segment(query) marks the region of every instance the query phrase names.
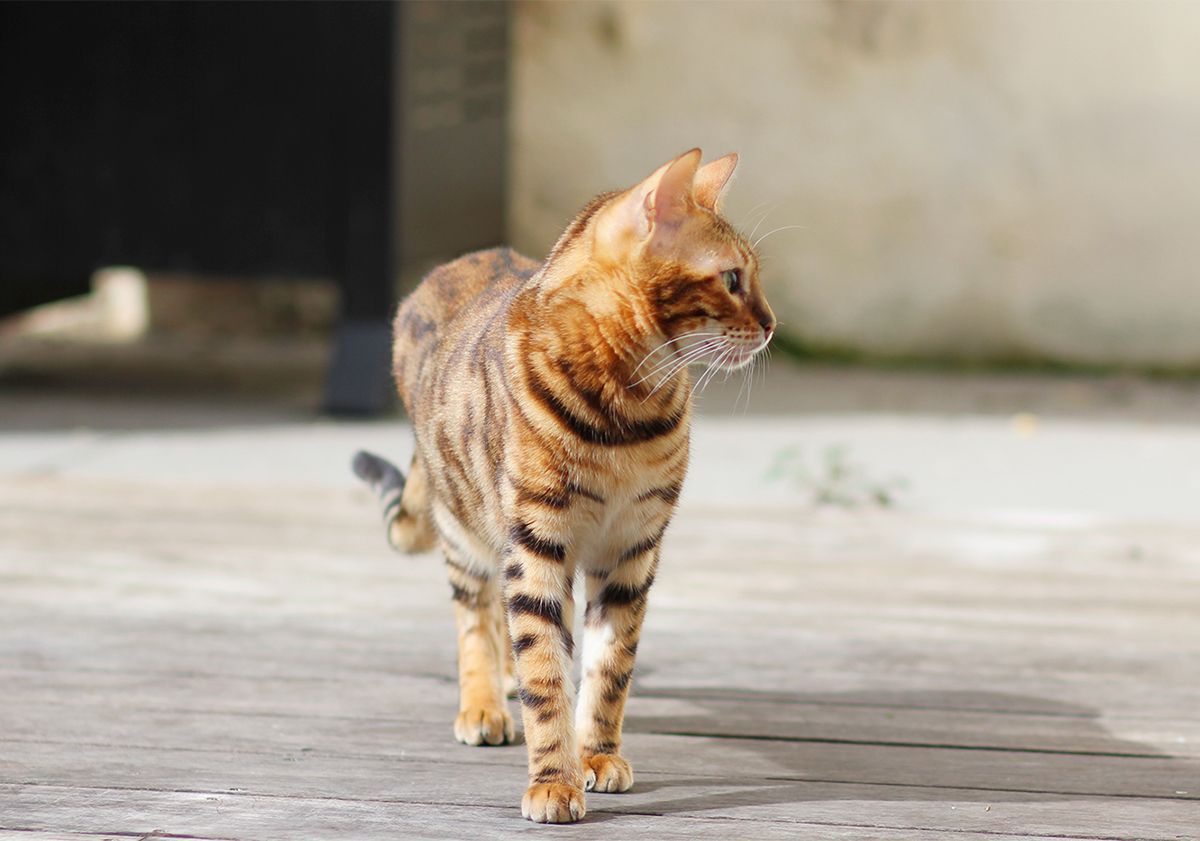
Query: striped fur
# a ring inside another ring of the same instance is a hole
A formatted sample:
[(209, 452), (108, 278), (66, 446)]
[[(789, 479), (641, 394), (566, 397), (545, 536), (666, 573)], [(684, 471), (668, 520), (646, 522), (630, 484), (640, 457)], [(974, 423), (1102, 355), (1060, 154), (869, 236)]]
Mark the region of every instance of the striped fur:
[[(699, 149), (676, 158), (630, 190), (598, 196), (574, 219), (541, 265), (506, 248), (470, 254), (433, 271), (402, 305), (395, 320), (394, 370), (397, 387), (412, 420), (418, 446), (407, 480), (376, 457), (361, 456), (361, 475), (376, 486), (388, 512), (389, 538), (397, 548), (418, 552), (433, 535), (445, 558), (459, 631), (460, 708), (454, 735), (467, 744), (499, 744), (513, 739), (513, 724), (504, 704), (505, 680), (515, 663), (529, 762), (529, 785), (521, 809), (539, 823), (577, 821), (585, 812), (584, 790), (625, 791), (633, 784), (632, 768), (620, 755), (621, 725), (649, 591), (688, 464), (691, 397), (690, 362), (708, 362), (729, 369), (744, 365), (768, 341), (775, 322), (758, 283), (758, 260), (749, 244), (718, 214), (717, 205), (737, 161), (730, 155), (699, 168)], [(570, 671), (575, 645), (573, 582), (578, 572), (586, 576), (581, 683), (577, 698)]]
[(405, 477), (398, 468), (380, 456), (364, 451), (359, 451), (353, 459), (352, 468), (356, 475), (365, 482), (378, 496), (382, 508), (384, 520), (389, 527), (388, 536), (393, 548), (402, 549), (402, 544), (397, 543), (392, 533), (392, 526), (401, 516), (401, 500), (405, 485)]

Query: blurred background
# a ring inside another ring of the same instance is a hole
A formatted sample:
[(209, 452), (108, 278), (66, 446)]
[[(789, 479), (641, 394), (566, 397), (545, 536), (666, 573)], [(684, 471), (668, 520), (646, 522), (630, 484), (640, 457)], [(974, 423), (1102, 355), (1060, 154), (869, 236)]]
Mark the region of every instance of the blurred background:
[(680, 149), (700, 144), (710, 155), (736, 149), (744, 158), (728, 212), (748, 229), (800, 225), (764, 239), (773, 301), (794, 348), (842, 356), (1041, 363), (1194, 371), (1200, 359), (1200, 240), (1192, 231), (1200, 216), (1200, 7), (1192, 3), (847, 2), (699, 4), (635, 3), (525, 3), (514, 8), (510, 232), (518, 245), (540, 254), (581, 196), (621, 184)]
[(629, 2), (400, 3), (7, 3), (0, 6), (0, 85), (9, 113), (0, 143), (0, 423), (38, 427), (48, 409), (63, 427), (100, 424), (98, 406), (116, 413), (110, 425), (256, 407), (293, 417), (394, 412), (388, 372), (388, 314), (428, 267), (465, 251), (507, 242), (540, 257), (577, 209), (596, 192), (632, 184), (669, 157), (698, 144), (711, 157), (736, 149), (743, 156), (727, 215), (761, 241), (767, 291), (782, 323), (770, 373), (748, 401), (737, 383), (710, 388), (703, 410), (785, 415), (815, 410), (1002, 414), (1028, 433), (1043, 412), (1100, 417), (1192, 420), (1200, 414), (1194, 386), (1200, 367), (1200, 238), (1192, 231), (1200, 216), (1200, 6), (1191, 3)]
[(414, 443), (390, 384), (390, 313), (433, 264), (503, 242), (539, 258), (593, 194), (631, 185), (683, 150), (742, 154), (726, 215), (761, 244), (766, 292), (781, 322), (767, 365), (711, 383), (698, 399), (688, 477), (652, 597), (627, 721), (639, 789), (618, 799), (590, 798), (606, 837), (1009, 838), (1195, 838), (1200, 812), (1200, 156), (1200, 1), (720, 2), (0, 2), (0, 836), (28, 838), (513, 837), (525, 749), (466, 756), (447, 741), (455, 710), (455, 637), (440, 563), (399, 557), (387, 547), (376, 498), (350, 472), (360, 447), (407, 465)]

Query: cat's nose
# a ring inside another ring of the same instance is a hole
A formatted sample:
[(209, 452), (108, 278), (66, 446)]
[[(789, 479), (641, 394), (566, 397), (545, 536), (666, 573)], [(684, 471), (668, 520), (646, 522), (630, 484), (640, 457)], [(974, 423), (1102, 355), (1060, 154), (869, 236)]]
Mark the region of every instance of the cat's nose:
[(764, 334), (764, 341), (769, 340), (774, 332), (777, 322), (773, 312), (764, 299), (759, 298), (751, 303), (750, 312), (752, 316), (762, 329)]

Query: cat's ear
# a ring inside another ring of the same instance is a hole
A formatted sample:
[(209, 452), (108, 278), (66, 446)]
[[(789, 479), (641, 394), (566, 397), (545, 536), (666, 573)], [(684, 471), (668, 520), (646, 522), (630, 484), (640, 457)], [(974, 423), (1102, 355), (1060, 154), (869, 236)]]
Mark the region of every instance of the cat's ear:
[(662, 227), (681, 220), (689, 201), (693, 201), (692, 185), (701, 157), (700, 149), (693, 149), (664, 165), (634, 187), (624, 193), (606, 209), (596, 225), (598, 240), (617, 246), (631, 236), (637, 243), (646, 240), (656, 224)]
[(699, 166), (702, 154), (698, 147), (685, 153), (666, 165), (653, 191), (647, 193), (644, 203), (644, 213), (651, 226), (658, 228), (677, 225), (686, 216), (689, 204), (695, 201), (693, 193), (693, 185)]
[(697, 203), (708, 210), (717, 211), (739, 162), (738, 153), (731, 153), (705, 164), (697, 171), (694, 182), (694, 194)]

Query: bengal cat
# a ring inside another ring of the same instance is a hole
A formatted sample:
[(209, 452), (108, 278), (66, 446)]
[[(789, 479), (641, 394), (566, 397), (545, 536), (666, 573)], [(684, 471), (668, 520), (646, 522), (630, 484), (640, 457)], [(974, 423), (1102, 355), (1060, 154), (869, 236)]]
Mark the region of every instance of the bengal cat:
[[(693, 384), (687, 366), (707, 362), (711, 371), (742, 368), (769, 343), (776, 321), (760, 287), (758, 258), (750, 244), (719, 214), (719, 203), (739, 160), (732, 154), (703, 165), (696, 148), (671, 161), (631, 189), (598, 196), (573, 219), (542, 264), (504, 248), (474, 253), (435, 269), (401, 305), (394, 324), (394, 375), (415, 430), (416, 452), (407, 478), (380, 457), (359, 452), (354, 469), (381, 493), (391, 545), (408, 553), (439, 546), (445, 558), (457, 620), (460, 701), (454, 736), (468, 745), (501, 744), (515, 739), (505, 697), (514, 662), (530, 770), (521, 812), (534, 822), (574, 822), (585, 816), (585, 791), (624, 792), (634, 784), (631, 766), (620, 754), (622, 724), (648, 593), (687, 468)], [(577, 704), (572, 677), (575, 572), (586, 577), (581, 680)]]

